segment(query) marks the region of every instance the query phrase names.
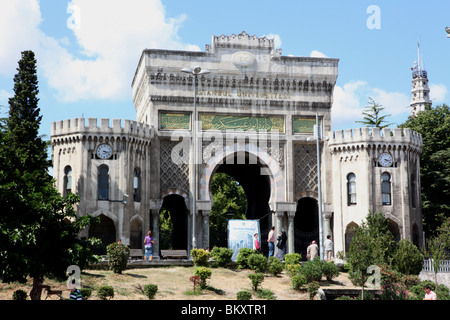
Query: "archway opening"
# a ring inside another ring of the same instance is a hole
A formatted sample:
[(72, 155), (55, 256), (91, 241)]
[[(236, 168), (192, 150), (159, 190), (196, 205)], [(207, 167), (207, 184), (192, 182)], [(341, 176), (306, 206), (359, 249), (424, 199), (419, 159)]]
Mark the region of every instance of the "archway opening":
[(138, 219), (135, 219), (132, 223), (130, 229), (130, 248), (133, 249), (142, 249), (143, 239), (142, 225)]
[(350, 249), (352, 240), (358, 227), (358, 226), (356, 223), (352, 222), (347, 225), (345, 233), (345, 253), (348, 253)]
[[(267, 239), (267, 235), (272, 225), (272, 218), (270, 214), (269, 202), (271, 190), (270, 179), (267, 168), (259, 159), (249, 153), (245, 153), (245, 157), (242, 153), (236, 153), (227, 157), (223, 164), (219, 165), (215, 173), (223, 173), (231, 177), (245, 191), (246, 205), (243, 218), (251, 220), (259, 220), (261, 237), (261, 246), (264, 254), (268, 254)], [(227, 247), (227, 239), (225, 235), (217, 245), (223, 246)], [(236, 215), (228, 218), (241, 218), (242, 216)], [(211, 215), (215, 214), (212, 209)], [(213, 247), (212, 243), (209, 244)]]
[(104, 255), (107, 253), (106, 248), (108, 245), (116, 241), (116, 231), (113, 220), (102, 214), (98, 217), (100, 218), (100, 222), (92, 225), (90, 225), (88, 234), (89, 238), (97, 238), (101, 240), (101, 244), (94, 249), (94, 254), (100, 255)]
[(319, 228), (318, 209), (317, 200), (312, 198), (306, 197), (298, 200), (297, 205), (294, 221), (295, 249), (294, 247), (295, 252), (302, 254), (302, 259), (306, 261), (306, 256), (307, 248), (314, 239), (319, 246), (320, 249), (319, 236)]
[(168, 249), (169, 250), (187, 250), (188, 238), (188, 211), (183, 196), (172, 194), (165, 197), (164, 198), (160, 211), (160, 236), (159, 240), (160, 250)]

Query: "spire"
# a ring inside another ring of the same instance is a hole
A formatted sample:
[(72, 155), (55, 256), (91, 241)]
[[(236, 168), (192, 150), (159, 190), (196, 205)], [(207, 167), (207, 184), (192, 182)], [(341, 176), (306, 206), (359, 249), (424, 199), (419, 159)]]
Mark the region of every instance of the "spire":
[(418, 58), (412, 70), (412, 83), (413, 87), (411, 91), (412, 97), (410, 104), (411, 108), (411, 112), (415, 117), (419, 111), (424, 111), (426, 107), (432, 104), (429, 94), (430, 90), (428, 86), (428, 82), (427, 71), (423, 69), (420, 48), (420, 43), (418, 42), (417, 44)]

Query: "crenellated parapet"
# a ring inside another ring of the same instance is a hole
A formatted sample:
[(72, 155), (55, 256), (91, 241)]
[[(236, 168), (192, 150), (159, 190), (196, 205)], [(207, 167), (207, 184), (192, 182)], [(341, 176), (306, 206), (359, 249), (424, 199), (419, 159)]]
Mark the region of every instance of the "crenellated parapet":
[(274, 40), (266, 37), (258, 37), (254, 35), (252, 36), (243, 31), (239, 34), (233, 34), (229, 36), (225, 35), (216, 36), (212, 35), (212, 45), (206, 47), (206, 51), (214, 51), (218, 48), (228, 48), (263, 49), (265, 48), (270, 50), (274, 48)]
[(399, 128), (385, 128), (381, 129), (376, 127), (364, 127), (362, 128), (339, 130), (332, 132), (330, 131), (328, 145), (332, 153), (357, 149), (380, 149), (408, 149), (420, 154), (422, 149), (422, 135), (408, 128), (403, 129)]
[(81, 138), (84, 137), (115, 137), (117, 138), (126, 136), (141, 139), (145, 139), (149, 140), (153, 137), (154, 133), (153, 129), (148, 124), (144, 124), (133, 120), (124, 120), (123, 125), (121, 119), (112, 119), (112, 126), (110, 123), (110, 119), (101, 118), (99, 124), (97, 118), (87, 118), (87, 124), (85, 118), (75, 118), (54, 122), (51, 124), (51, 135), (53, 141), (60, 139), (63, 139), (69, 136)]

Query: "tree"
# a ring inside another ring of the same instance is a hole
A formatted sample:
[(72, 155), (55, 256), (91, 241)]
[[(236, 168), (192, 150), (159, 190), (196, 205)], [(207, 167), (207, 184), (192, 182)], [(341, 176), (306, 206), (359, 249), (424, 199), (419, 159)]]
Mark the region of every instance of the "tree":
[(361, 226), (357, 227), (351, 242), (350, 249), (346, 256), (346, 260), (351, 266), (352, 276), (354, 277), (358, 284), (362, 286), (362, 299), (364, 299), (364, 286), (370, 275), (367, 272), (368, 268), (373, 265), (381, 265), (390, 263), (392, 250), (394, 244), (392, 234), (389, 230), (389, 224), (387, 220), (381, 212), (373, 213), (369, 213), (366, 220), (362, 222)]
[(245, 193), (241, 185), (233, 178), (227, 174), (223, 173), (215, 173), (211, 185), (211, 191), (213, 198), (213, 203), (210, 216), (211, 240), (211, 246), (217, 245), (218, 246), (225, 246), (227, 245), (219, 242), (222, 237), (219, 235), (226, 232), (227, 228), (227, 216), (228, 211), (231, 209), (234, 214), (233, 217), (239, 219), (245, 219), (245, 212), (247, 204)]
[(357, 123), (361, 123), (365, 125), (367, 127), (377, 127), (381, 129), (389, 126), (393, 124), (392, 123), (386, 124), (382, 124), (386, 122), (387, 121), (385, 119), (390, 116), (392, 115), (388, 114), (389, 115), (383, 115), (379, 114), (385, 109), (381, 105), (377, 103), (370, 97), (369, 98), (369, 105), (365, 107), (365, 111), (362, 112), (363, 117), (364, 121), (356, 121)]
[(443, 220), (450, 217), (450, 203), (448, 200), (450, 197), (450, 108), (445, 104), (440, 106), (430, 107), (414, 116), (410, 116), (406, 122), (399, 127), (404, 128), (409, 128), (421, 134), (422, 136), (422, 152), (420, 158), (420, 172), (422, 203), (422, 211), (424, 231), (431, 236), (436, 234), (436, 230), (441, 224)]
[(23, 51), (14, 79), (14, 96), (9, 99), (9, 115), (4, 126), (0, 126), (0, 205), (1, 209), (0, 222), (0, 276), (3, 282), (9, 283), (13, 281), (26, 282), (28, 275), (33, 279), (33, 286), (29, 296), (33, 299), (40, 299), (44, 276), (51, 275), (65, 279), (67, 267), (75, 263), (81, 268), (93, 258), (90, 242), (85, 239), (76, 238), (79, 232), (95, 220), (89, 216), (78, 218), (74, 206), (79, 200), (77, 195), (71, 194), (63, 198), (54, 187), (54, 181), (47, 171), (51, 163), (47, 158), (47, 143), (38, 134), (41, 118), (38, 106), (38, 84), (35, 57), (33, 51)]

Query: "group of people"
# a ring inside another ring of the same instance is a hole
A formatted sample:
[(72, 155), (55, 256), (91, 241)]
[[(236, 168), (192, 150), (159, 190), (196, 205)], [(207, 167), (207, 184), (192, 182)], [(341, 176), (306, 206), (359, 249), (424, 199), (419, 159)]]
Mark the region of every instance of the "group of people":
[[(278, 249), (276, 257), (283, 261), (286, 253), (287, 237), (286, 233), (287, 232), (283, 231), (278, 233), (276, 246)], [(269, 252), (268, 253), (268, 257), (274, 256), (275, 248), (275, 228), (273, 225), (270, 231), (269, 231), (267, 240)], [(307, 248), (307, 259), (314, 260), (319, 254), (319, 247), (314, 239)], [(330, 235), (328, 235), (326, 241), (324, 242), (325, 256), (327, 261), (332, 261), (333, 243)], [(261, 252), (261, 247), (259, 241), (259, 234), (255, 232), (253, 240), (253, 249), (257, 252)]]
[[(325, 250), (325, 257), (327, 261), (332, 261), (333, 243), (330, 235), (328, 235), (323, 245)], [(313, 240), (309, 246), (307, 248), (307, 259), (315, 260), (314, 259), (319, 255), (319, 248), (315, 240)]]
[[(277, 241), (276, 245), (278, 249), (276, 257), (281, 260), (283, 260), (286, 253), (287, 238), (286, 231), (281, 231), (277, 237)], [(275, 250), (275, 228), (273, 225), (270, 231), (269, 231), (267, 240), (268, 244), (269, 252), (268, 257), (274, 256)], [(253, 249), (257, 252), (261, 252), (261, 247), (259, 241), (259, 234), (255, 232), (253, 240)]]

